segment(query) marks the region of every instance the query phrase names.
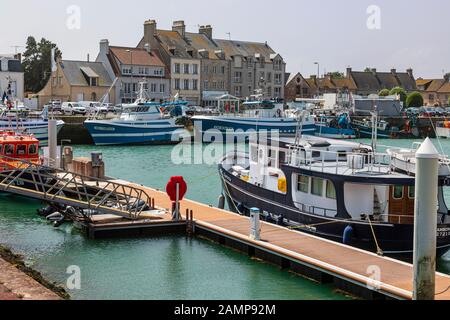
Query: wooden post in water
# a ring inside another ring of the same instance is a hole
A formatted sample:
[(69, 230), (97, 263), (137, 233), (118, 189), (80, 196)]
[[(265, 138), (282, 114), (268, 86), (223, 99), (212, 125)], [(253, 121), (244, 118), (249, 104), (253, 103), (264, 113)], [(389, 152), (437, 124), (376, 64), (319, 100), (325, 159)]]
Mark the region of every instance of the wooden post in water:
[(416, 153), (416, 179), (415, 202), (415, 221), (414, 244), (414, 279), (413, 300), (435, 300), (435, 294), (436, 255), (437, 239), (437, 222), (438, 188), (439, 153), (428, 137)]

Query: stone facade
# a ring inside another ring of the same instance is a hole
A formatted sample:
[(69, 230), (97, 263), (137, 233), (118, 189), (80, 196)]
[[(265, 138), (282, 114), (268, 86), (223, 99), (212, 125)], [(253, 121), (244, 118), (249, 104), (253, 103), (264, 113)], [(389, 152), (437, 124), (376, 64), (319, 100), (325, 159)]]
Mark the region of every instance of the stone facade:
[(201, 62), (195, 49), (186, 40), (186, 28), (183, 21), (175, 21), (172, 30), (158, 30), (156, 21), (150, 20), (145, 22), (144, 27), (144, 36), (137, 48), (147, 48), (159, 52), (162, 60), (170, 71), (170, 91), (172, 96), (176, 95), (194, 105), (199, 105), (201, 101), (201, 78), (200, 74)]
[(421, 93), (424, 100), (424, 105), (429, 106), (449, 106), (450, 88), (450, 76), (446, 75), (443, 79), (425, 79), (419, 78), (416, 82), (418, 90)]
[[(200, 102), (203, 96), (217, 92), (226, 92), (243, 99), (255, 94), (256, 89), (262, 89), (265, 98), (284, 98), (284, 88), (286, 80), (286, 65), (282, 57), (278, 54), (266, 43), (260, 43), (241, 41), (214, 39), (213, 34), (213, 29), (210, 25), (201, 26), (198, 33), (187, 33), (184, 21), (175, 21), (171, 31), (157, 29), (156, 21), (150, 20), (144, 23), (144, 37), (137, 46), (141, 48), (147, 45), (153, 50), (158, 50), (161, 54), (162, 59), (171, 70), (171, 95), (178, 94), (185, 99)], [(190, 65), (190, 69), (197, 64), (198, 72), (184, 73), (185, 65)], [(186, 84), (189, 84), (189, 90), (184, 90)]]
[(99, 101), (106, 95), (106, 102), (111, 102), (115, 101), (115, 89), (109, 91), (113, 83), (104, 65), (99, 62), (92, 62), (61, 60), (57, 62), (57, 69), (52, 74), (46, 86), (37, 94), (39, 101), (39, 107), (41, 108), (51, 100), (61, 100), (62, 102)]
[(146, 90), (149, 99), (156, 101), (161, 101), (170, 98), (170, 83), (169, 72), (159, 56), (158, 51), (151, 51), (146, 49), (110, 46), (108, 40), (102, 40), (100, 43), (100, 51), (96, 61), (103, 63), (112, 79), (118, 78), (118, 84), (115, 89), (115, 104), (135, 102), (137, 96), (140, 82), (145, 82)]

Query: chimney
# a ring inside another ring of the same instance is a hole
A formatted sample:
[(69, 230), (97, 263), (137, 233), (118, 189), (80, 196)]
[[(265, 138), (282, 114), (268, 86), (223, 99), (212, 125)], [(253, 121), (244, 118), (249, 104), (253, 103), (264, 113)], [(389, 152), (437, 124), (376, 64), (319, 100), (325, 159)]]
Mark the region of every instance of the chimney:
[(406, 71), (411, 78), (414, 78), (413, 69), (411, 68), (407, 69)]
[(199, 29), (199, 34), (203, 34), (206, 35), (211, 41), (213, 38), (213, 29), (211, 25), (207, 25), (205, 26), (201, 26)]
[(351, 67), (347, 67), (346, 71), (346, 75), (347, 79), (350, 79), (351, 77), (352, 69)]
[(87, 62), (90, 62), (90, 55), (88, 52), (87, 57)]
[(377, 69), (376, 68), (372, 68), (371, 70), (372, 74), (376, 76), (377, 74)]
[(396, 69), (392, 68), (394, 69), (391, 69), (391, 74), (395, 76), (396, 76), (397, 72), (396, 73)]
[(18, 53), (14, 55), (14, 59), (19, 60), (17, 61), (22, 62), (22, 54), (20, 53)]
[(104, 55), (104, 56), (108, 54), (109, 54), (109, 41), (106, 39), (104, 39), (100, 41), (100, 55)]
[(186, 27), (184, 21), (180, 20), (181, 21), (174, 21), (173, 23), (172, 30), (177, 32), (182, 36), (180, 37), (185, 38)]
[(155, 37), (157, 32), (157, 22), (154, 20), (146, 20), (144, 24), (144, 39), (143, 43), (144, 47), (147, 43), (148, 44), (149, 50), (156, 49), (157, 47), (157, 42)]

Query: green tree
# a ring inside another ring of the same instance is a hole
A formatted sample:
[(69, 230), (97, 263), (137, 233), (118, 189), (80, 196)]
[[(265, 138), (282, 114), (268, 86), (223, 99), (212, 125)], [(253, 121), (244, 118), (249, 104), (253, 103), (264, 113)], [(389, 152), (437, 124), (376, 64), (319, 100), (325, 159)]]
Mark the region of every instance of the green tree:
[(63, 55), (57, 46), (57, 45), (43, 38), (38, 43), (34, 37), (30, 36), (27, 40), (26, 49), (23, 55), (23, 60), (22, 65), (24, 70), (25, 86), (25, 91), (38, 92), (44, 88), (50, 77), (51, 73), (51, 52), (54, 47), (55, 49), (55, 60)]
[(380, 91), (378, 95), (381, 97), (386, 97), (390, 95), (390, 91), (388, 89), (384, 89)]
[(403, 88), (399, 87), (396, 87), (392, 89), (389, 94), (392, 95), (400, 95), (400, 98), (403, 103), (405, 103), (407, 98), (407, 94), (405, 90)]
[(419, 108), (423, 106), (424, 104), (424, 100), (422, 96), (419, 92), (413, 92), (409, 94), (406, 101), (406, 107), (409, 108)]
[(368, 67), (366, 67), (364, 71), (365, 72), (372, 72), (372, 68)]
[(345, 74), (341, 72), (337, 71), (333, 72), (332, 72), (328, 75), (330, 75), (332, 79), (341, 79), (345, 78)]

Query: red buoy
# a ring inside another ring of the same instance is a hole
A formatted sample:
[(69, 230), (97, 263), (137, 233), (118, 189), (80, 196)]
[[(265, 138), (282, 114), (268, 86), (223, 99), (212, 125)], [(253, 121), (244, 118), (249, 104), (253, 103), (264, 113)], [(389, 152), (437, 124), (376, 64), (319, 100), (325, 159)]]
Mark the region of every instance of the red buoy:
[(183, 199), (187, 192), (187, 185), (183, 177), (179, 176), (176, 176), (171, 178), (166, 187), (166, 191), (172, 202), (173, 202), (177, 201), (177, 184), (179, 187), (179, 192), (178, 199), (179, 201), (183, 200)]

